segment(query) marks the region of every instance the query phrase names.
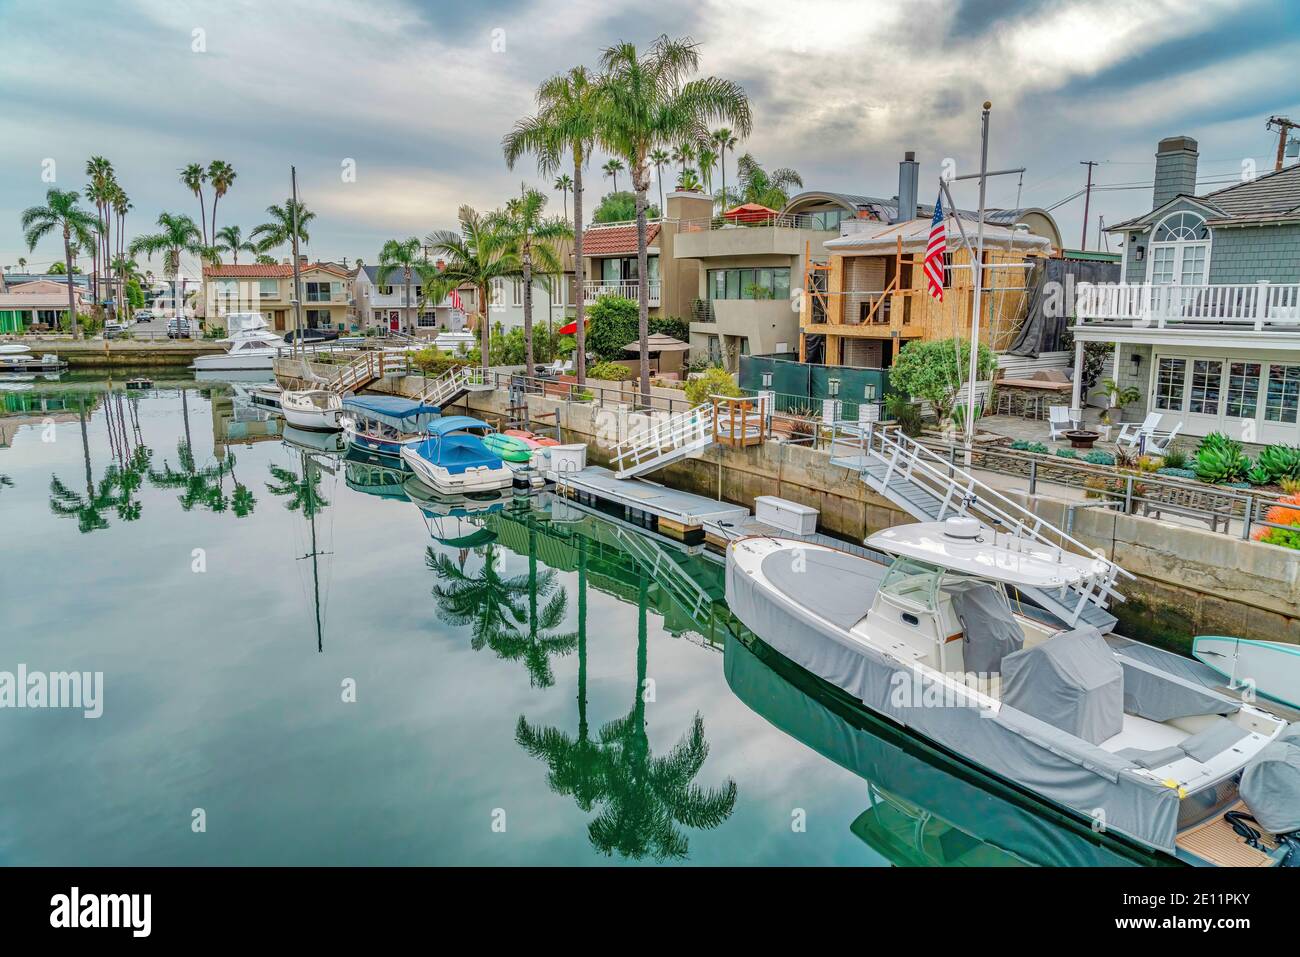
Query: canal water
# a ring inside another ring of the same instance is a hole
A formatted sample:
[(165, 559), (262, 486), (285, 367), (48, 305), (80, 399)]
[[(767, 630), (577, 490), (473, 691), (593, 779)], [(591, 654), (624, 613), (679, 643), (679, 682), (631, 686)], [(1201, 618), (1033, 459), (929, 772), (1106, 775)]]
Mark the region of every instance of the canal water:
[(1118, 862), (1082, 828), (1024, 807), (1011, 795), (939, 760), (770, 652), (727, 612), (719, 562), (545, 495), (479, 502), (464, 510), (431, 498), (401, 475), (290, 429), (249, 403), (245, 388), (155, 373), (151, 389), (126, 391), (122, 381), (83, 375), (0, 383), (0, 672), (103, 672), (100, 718), (72, 709), (0, 708), (0, 863), (9, 865), (212, 864), (985, 864)]

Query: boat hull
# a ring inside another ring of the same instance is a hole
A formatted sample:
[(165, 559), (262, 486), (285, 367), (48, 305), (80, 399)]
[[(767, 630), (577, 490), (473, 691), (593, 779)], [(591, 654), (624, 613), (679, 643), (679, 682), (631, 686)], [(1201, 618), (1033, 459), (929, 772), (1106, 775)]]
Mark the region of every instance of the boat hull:
[(1197, 636), (1193, 643), (1193, 656), (1233, 683), (1253, 682), (1255, 689), (1259, 694), (1294, 708), (1300, 708), (1300, 646), (1264, 641), (1223, 636)]
[(272, 371), (274, 358), (272, 354), (262, 355), (237, 356), (226, 354), (215, 354), (207, 356), (200, 356), (195, 359), (190, 368), (195, 371)]

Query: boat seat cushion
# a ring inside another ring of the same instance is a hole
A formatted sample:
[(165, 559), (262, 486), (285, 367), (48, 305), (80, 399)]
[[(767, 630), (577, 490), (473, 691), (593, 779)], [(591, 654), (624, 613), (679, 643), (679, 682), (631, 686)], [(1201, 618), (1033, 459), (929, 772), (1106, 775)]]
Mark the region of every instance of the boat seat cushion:
[(1146, 769), (1161, 767), (1182, 759), (1186, 756), (1182, 748), (1178, 746), (1169, 746), (1164, 748), (1154, 749), (1144, 749), (1132, 747), (1122, 749), (1115, 752), (1115, 756), (1131, 761), (1139, 767)]
[(1225, 718), (1221, 718), (1206, 729), (1185, 739), (1180, 746), (1187, 755), (1195, 760), (1203, 763), (1226, 750), (1240, 740), (1248, 735), (1248, 730)]
[(859, 622), (870, 610), (884, 573), (883, 567), (864, 559), (842, 552), (816, 548), (794, 548), (775, 551), (764, 558), (761, 565), (762, 575), (778, 590), (839, 627), (847, 629)]

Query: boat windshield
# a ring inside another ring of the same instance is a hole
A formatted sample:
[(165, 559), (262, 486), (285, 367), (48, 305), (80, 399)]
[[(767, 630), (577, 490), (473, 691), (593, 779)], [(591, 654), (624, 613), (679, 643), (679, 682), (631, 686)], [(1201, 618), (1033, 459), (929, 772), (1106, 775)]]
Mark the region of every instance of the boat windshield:
[(891, 565), (880, 587), (881, 593), (901, 603), (932, 612), (936, 606), (936, 598), (944, 572), (941, 568), (907, 558), (898, 558)]

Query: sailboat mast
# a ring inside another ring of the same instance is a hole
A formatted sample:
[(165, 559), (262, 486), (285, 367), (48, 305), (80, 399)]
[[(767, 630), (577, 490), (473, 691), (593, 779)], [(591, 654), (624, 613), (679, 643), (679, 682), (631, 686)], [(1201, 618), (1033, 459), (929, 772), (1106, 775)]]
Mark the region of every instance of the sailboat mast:
[(292, 234), (291, 241), (292, 249), (293, 295), (291, 301), (294, 312), (294, 324), (295, 336), (294, 351), (301, 357), (304, 353), (302, 346), (301, 299), (298, 234), (299, 230), (298, 199), (296, 187), (296, 168), (291, 165), (291, 212)]
[(985, 100), (982, 111), (982, 136), (979, 181), (979, 199), (977, 223), (977, 246), (972, 268), (974, 280), (970, 353), (967, 388), (965, 435), (966, 465), (969, 465), (974, 434), (975, 412), (975, 387), (978, 373), (980, 324), (982, 305), (984, 242), (984, 229), (987, 171), (989, 116), (992, 103)]

